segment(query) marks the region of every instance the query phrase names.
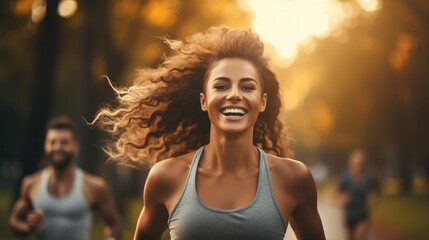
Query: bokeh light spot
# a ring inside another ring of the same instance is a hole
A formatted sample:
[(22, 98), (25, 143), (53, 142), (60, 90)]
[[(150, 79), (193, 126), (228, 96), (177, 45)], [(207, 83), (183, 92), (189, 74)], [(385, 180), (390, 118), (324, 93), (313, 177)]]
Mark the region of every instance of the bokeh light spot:
[(58, 6), (58, 13), (61, 17), (66, 18), (73, 16), (76, 11), (78, 6), (76, 1), (74, 0), (64, 0), (60, 2)]

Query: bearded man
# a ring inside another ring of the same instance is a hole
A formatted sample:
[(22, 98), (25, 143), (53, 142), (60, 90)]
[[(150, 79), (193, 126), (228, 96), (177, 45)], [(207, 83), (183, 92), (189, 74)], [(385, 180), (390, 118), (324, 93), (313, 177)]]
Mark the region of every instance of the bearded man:
[(59, 116), (53, 118), (47, 123), (44, 147), (45, 156), (48, 161), (48, 166), (41, 170), (24, 178), (20, 190), (20, 196), (13, 206), (9, 220), (10, 229), (17, 235), (28, 235), (35, 232), (40, 240), (90, 240), (93, 214), (94, 213), (100, 214), (105, 223), (104, 235), (105, 239), (119, 239), (121, 234), (121, 220), (107, 185), (102, 178), (86, 173), (74, 164), (80, 150), (76, 126), (68, 117)]

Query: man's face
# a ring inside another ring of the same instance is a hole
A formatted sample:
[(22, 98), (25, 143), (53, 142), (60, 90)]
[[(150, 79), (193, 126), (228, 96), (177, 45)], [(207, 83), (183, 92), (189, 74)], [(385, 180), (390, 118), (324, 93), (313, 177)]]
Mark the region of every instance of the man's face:
[(46, 135), (45, 144), (44, 149), (45, 147), (45, 155), (51, 165), (57, 169), (63, 169), (71, 165), (72, 161), (77, 155), (79, 151), (79, 147), (76, 139), (72, 131), (68, 129), (49, 129)]

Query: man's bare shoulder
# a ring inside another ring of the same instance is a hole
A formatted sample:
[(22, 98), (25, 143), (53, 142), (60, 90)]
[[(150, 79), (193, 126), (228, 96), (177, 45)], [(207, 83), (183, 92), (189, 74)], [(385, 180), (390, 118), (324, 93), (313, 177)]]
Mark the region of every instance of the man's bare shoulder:
[(83, 172), (83, 176), (84, 186), (88, 187), (93, 191), (98, 192), (102, 192), (106, 191), (108, 187), (106, 182), (102, 177), (88, 173), (89, 172), (81, 171)]
[(25, 176), (23, 179), (21, 187), (21, 192), (24, 192), (28, 194), (29, 192), (33, 190), (33, 188), (39, 184), (44, 169), (42, 170), (40, 170), (32, 174)]
[(30, 183), (36, 181), (40, 180), (41, 177), (43, 172), (46, 169), (41, 169), (43, 170), (40, 170), (34, 173), (28, 175), (24, 177), (23, 181), (26, 182)]
[(91, 174), (87, 172), (83, 171), (83, 187), (85, 195), (88, 201), (91, 206), (95, 206), (101, 202), (102, 202), (109, 198), (110, 194), (109, 193), (109, 188), (107, 183), (102, 177)]

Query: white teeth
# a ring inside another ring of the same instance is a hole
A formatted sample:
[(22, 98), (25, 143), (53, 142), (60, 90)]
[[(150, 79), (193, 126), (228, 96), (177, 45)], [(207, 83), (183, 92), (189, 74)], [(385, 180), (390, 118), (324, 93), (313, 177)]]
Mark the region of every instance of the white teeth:
[(228, 108), (224, 110), (221, 112), (224, 114), (245, 114), (244, 110), (243, 109), (235, 108)]

